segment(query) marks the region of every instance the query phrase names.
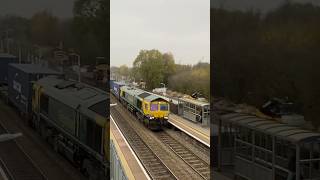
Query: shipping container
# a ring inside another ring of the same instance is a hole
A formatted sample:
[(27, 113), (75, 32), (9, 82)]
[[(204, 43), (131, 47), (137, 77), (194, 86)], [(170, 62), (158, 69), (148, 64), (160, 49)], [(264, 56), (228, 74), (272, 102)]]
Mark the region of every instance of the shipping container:
[(39, 65), (31, 64), (9, 64), (8, 69), (8, 93), (9, 101), (17, 108), (23, 113), (27, 114), (31, 113), (32, 107), (32, 87), (34, 82), (46, 76), (51, 75), (55, 75), (62, 76), (62, 73), (43, 67)]
[(11, 63), (18, 63), (18, 59), (17, 57), (10, 54), (6, 54), (0, 53), (0, 85), (2, 84), (6, 84), (8, 83), (7, 79), (8, 81), (8, 64)]
[(119, 100), (120, 94), (120, 87), (124, 86), (126, 84), (122, 82), (118, 82), (111, 80), (110, 83), (110, 90)]

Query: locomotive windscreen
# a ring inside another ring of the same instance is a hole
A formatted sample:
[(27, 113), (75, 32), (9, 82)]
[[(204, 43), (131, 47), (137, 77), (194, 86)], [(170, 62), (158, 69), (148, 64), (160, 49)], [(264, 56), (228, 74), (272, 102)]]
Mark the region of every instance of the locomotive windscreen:
[(150, 110), (153, 111), (157, 111), (158, 109), (158, 104), (151, 104)]
[(160, 106), (160, 110), (163, 111), (168, 111), (168, 105), (166, 104), (161, 104)]
[(102, 101), (98, 103), (96, 103), (96, 104), (89, 107), (89, 109), (100, 115), (104, 117), (107, 117), (108, 116), (107, 112), (107, 108), (108, 104), (107, 105), (107, 100), (103, 100), (105, 101)]

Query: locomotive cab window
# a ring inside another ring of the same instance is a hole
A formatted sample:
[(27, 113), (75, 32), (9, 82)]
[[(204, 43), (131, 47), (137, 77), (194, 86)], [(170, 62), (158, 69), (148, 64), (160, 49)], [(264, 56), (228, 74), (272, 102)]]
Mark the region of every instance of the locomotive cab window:
[(107, 107), (107, 102), (108, 101), (104, 100), (89, 107), (89, 109), (102, 116), (102, 117), (106, 117), (108, 116), (107, 114), (107, 110), (106, 105)]
[(160, 106), (160, 110), (163, 111), (168, 111), (168, 104), (161, 104)]
[(40, 109), (41, 113), (46, 114), (44, 115), (48, 115), (48, 111), (49, 97), (47, 95), (43, 94), (41, 94), (40, 103)]
[(158, 104), (156, 103), (152, 103), (150, 107), (150, 110), (153, 111), (158, 111)]
[(102, 134), (103, 128), (98, 125), (91, 119), (85, 116), (82, 116), (80, 122), (79, 135), (79, 139), (83, 142), (88, 146), (97, 152), (101, 153), (102, 138)]
[(142, 101), (138, 99), (137, 100), (137, 105), (138, 109), (140, 109), (141, 111), (142, 107)]

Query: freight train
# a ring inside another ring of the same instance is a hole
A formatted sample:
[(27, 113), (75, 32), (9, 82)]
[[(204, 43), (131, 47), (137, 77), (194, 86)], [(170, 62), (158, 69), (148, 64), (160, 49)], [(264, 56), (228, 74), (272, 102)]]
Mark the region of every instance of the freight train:
[(32, 105), (33, 113), (32, 124), (57, 152), (61, 153), (69, 160), (75, 163), (76, 166), (80, 168), (82, 172), (90, 177), (90, 179), (105, 179), (108, 173), (109, 151), (109, 124), (107, 110), (107, 94), (101, 90), (88, 85), (52, 76), (48, 76), (39, 80), (34, 84), (33, 89)]
[(137, 88), (128, 86), (123, 83), (116, 82), (111, 80), (110, 85), (111, 91), (114, 95), (131, 113), (135, 114), (140, 121), (150, 129), (157, 130), (161, 129), (163, 125), (167, 125), (168, 121), (169, 109), (169, 102), (159, 96), (142, 90)]
[(62, 74), (37, 65), (27, 64), (8, 64), (8, 100), (10, 104), (14, 106), (28, 123), (50, 144), (55, 151), (63, 155), (85, 174), (90, 179), (100, 180), (109, 178), (109, 118), (107, 110), (109, 97), (106, 92), (86, 84), (74, 81), (66, 80)]

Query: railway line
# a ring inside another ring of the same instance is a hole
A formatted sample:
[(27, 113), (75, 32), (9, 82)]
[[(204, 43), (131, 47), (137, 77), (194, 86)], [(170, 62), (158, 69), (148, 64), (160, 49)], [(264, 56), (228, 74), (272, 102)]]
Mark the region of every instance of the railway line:
[[(158, 156), (163, 158), (164, 157), (168, 159), (178, 161), (176, 164), (167, 164), (171, 170), (178, 178), (178, 179), (182, 177), (186, 178), (197, 179), (210, 179), (210, 169), (208, 164), (193, 153), (187, 148), (164, 131), (157, 132), (153, 132), (147, 129), (147, 133), (152, 137), (149, 139), (145, 137), (143, 139), (148, 141), (144, 143), (152, 147), (153, 149), (157, 149), (155, 153)], [(117, 107), (120, 109), (114, 108), (117, 106), (111, 107), (111, 115), (114, 116), (117, 122), (121, 123), (120, 128), (124, 123), (132, 129), (129, 131), (135, 131), (135, 133), (139, 132), (138, 128), (131, 126), (136, 123), (136, 124), (141, 126), (141, 124), (134, 122), (127, 122), (136, 118), (128, 112), (121, 112), (121, 109), (126, 109), (123, 107)], [(112, 104), (116, 102), (121, 106), (117, 100), (112, 96), (111, 97)], [(127, 130), (125, 131), (121, 130), (126, 133), (127, 138), (131, 138)], [(164, 154), (168, 151), (172, 152), (172, 154)], [(129, 117), (124, 115), (128, 113)], [(140, 136), (143, 136), (140, 130)], [(129, 139), (130, 146), (132, 144)], [(133, 142), (133, 146), (137, 143)]]
[[(8, 179), (11, 180), (43, 180), (48, 179), (43, 173), (40, 169), (40, 168), (36, 166), (32, 160), (25, 152), (16, 142), (11, 140), (12, 141), (2, 142), (0, 144), (1, 148), (0, 149), (0, 165), (3, 170), (6, 174)], [(0, 134), (7, 133), (9, 132), (0, 124)]]
[(194, 171), (198, 173), (203, 179), (210, 179), (210, 169), (209, 164), (208, 164), (179, 142), (177, 141), (168, 134), (165, 132), (158, 132), (157, 135), (158, 138), (165, 144), (178, 156), (187, 164), (194, 169)]
[(173, 173), (170, 170), (160, 159), (150, 148), (139, 136), (123, 119), (123, 117), (120, 113), (116, 108), (112, 108), (111, 115), (116, 118), (120, 124), (122, 125), (118, 127), (122, 130), (120, 131), (126, 132), (125, 135), (128, 141), (135, 152), (138, 156), (140, 160), (143, 164), (148, 173), (152, 179), (177, 179)]
[[(150, 175), (154, 179), (176, 179), (172, 172), (168, 168), (160, 159), (156, 154), (152, 152), (151, 148), (140, 138), (136, 131), (125, 122), (125, 118), (123, 113), (119, 112), (116, 108), (112, 107), (110, 112), (112, 116), (116, 119), (118, 123), (121, 123), (120, 127), (121, 131), (126, 132), (125, 134), (128, 141), (138, 155), (141, 161)], [(170, 149), (175, 155), (181, 159), (199, 175), (203, 179), (210, 179), (210, 165), (199, 157), (185, 146), (183, 145), (172, 137), (165, 131), (154, 133), (157, 139), (158, 139)], [(116, 102), (121, 106), (119, 102), (111, 95), (112, 104)], [(155, 175), (151, 175), (155, 172), (154, 171), (158, 174)], [(105, 90), (105, 88), (99, 87), (100, 88)], [(93, 84), (87, 81), (85, 82)]]

